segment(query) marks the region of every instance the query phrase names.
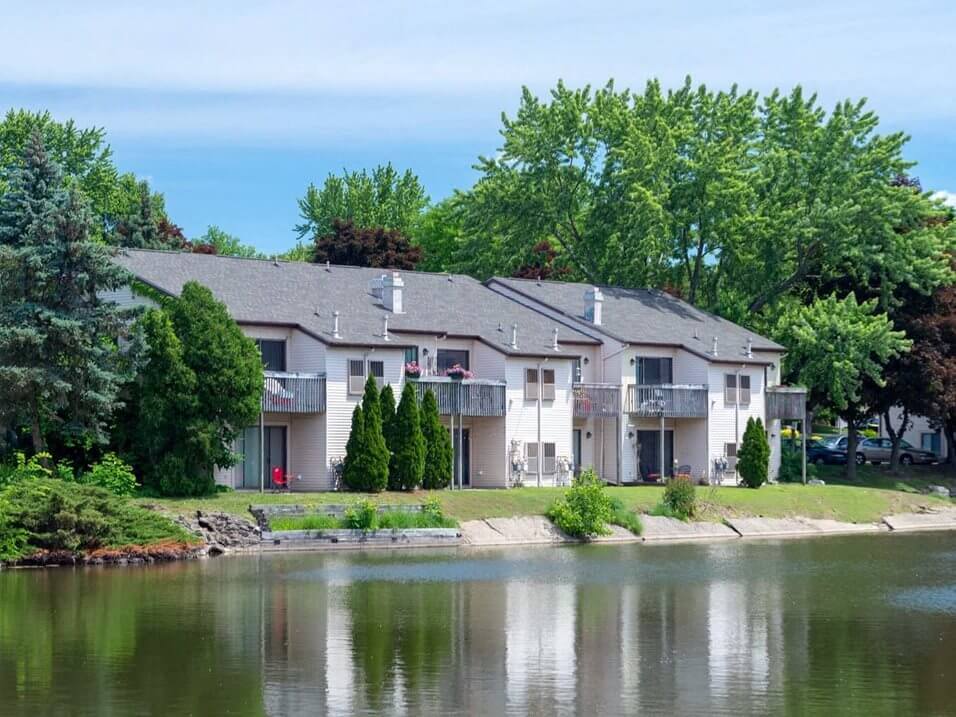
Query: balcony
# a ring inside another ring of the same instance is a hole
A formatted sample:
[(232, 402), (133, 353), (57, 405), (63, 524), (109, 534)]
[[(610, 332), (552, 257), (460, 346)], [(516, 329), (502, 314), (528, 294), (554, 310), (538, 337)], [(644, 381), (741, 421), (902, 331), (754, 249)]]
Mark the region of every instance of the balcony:
[(766, 415), (768, 421), (776, 419), (787, 420), (805, 420), (806, 414), (806, 390), (799, 387), (776, 386), (767, 388), (766, 397)]
[(504, 382), (471, 379), (455, 380), (443, 377), (430, 376), (409, 381), (415, 388), (419, 401), (424, 398), (426, 391), (431, 390), (434, 394), (437, 401), (440, 415), (447, 415), (481, 417), (486, 416), (504, 416), (506, 412), (506, 394)]
[(264, 387), (262, 398), (262, 411), (272, 413), (323, 413), (326, 409), (326, 378), (324, 374), (293, 373), (270, 371), (264, 371)]
[(687, 418), (706, 418), (708, 414), (708, 390), (706, 386), (699, 385), (654, 384), (656, 385), (631, 385), (627, 387), (626, 407), (629, 414), (642, 417)]
[(574, 418), (612, 418), (620, 415), (621, 390), (620, 385), (612, 384), (595, 384), (575, 383), (573, 387), (574, 409)]

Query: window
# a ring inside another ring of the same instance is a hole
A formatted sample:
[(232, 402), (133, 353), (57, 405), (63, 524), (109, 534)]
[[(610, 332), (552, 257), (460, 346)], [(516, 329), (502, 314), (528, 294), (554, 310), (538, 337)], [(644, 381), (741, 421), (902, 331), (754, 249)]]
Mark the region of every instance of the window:
[(358, 359), (353, 359), (348, 361), (349, 367), (348, 394), (362, 394), (364, 389), (365, 379), (365, 364), (364, 360)]
[(383, 387), (385, 382), (384, 377), (384, 362), (380, 360), (368, 362), (370, 374), (374, 377), (380, 390)]
[(470, 370), (469, 359), (469, 351), (465, 350), (438, 349), (437, 356), (437, 370), (441, 375), (448, 369), (458, 364), (463, 369)]
[(538, 470), (538, 447), (537, 443), (525, 443), (526, 471), (529, 474), (537, 474)]
[(741, 405), (749, 405), (751, 394), (750, 376), (746, 375), (740, 375), (739, 378), (740, 389), (739, 394), (739, 401)]
[(636, 363), (636, 381), (638, 385), (652, 385), (669, 384), (673, 382), (672, 369), (673, 360), (670, 358), (662, 358), (638, 357)]
[(419, 357), (419, 350), (417, 346), (414, 346), (405, 348), (404, 353), (404, 364), (413, 363), (418, 363)]
[(286, 341), (280, 340), (256, 339), (256, 344), (260, 352), (265, 369), (271, 371), (286, 371)]
[(573, 366), (573, 383), (581, 383), (583, 380), (583, 372), (582, 359), (578, 358), (574, 359)]
[(535, 367), (526, 369), (525, 392), (525, 399), (530, 400), (537, 400), (538, 396), (538, 371)]
[(542, 374), (541, 389), (541, 396), (542, 400), (555, 400), (555, 369), (542, 369), (541, 374)]
[(556, 471), (556, 445), (553, 443), (543, 443), (543, 474), (554, 474)]
[(734, 374), (725, 374), (725, 402), (731, 404), (737, 404), (737, 376)]

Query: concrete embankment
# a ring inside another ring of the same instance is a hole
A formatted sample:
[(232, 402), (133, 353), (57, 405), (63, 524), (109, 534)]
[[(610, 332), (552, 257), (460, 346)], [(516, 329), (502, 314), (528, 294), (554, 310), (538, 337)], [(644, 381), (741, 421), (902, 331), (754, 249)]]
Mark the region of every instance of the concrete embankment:
[(812, 536), (869, 533), (875, 533), (887, 529), (875, 523), (850, 523), (824, 519), (816, 519), (800, 517), (790, 518), (735, 518), (727, 518), (727, 523), (740, 537), (751, 538), (814, 537)]
[(931, 531), (938, 530), (956, 530), (956, 510), (948, 509), (929, 512), (892, 515), (883, 518), (883, 523), (895, 532)]

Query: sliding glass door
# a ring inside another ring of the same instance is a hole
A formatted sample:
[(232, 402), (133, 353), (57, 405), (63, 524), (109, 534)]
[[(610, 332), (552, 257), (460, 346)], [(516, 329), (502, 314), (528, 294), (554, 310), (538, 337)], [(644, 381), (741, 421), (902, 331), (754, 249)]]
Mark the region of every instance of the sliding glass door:
[[(275, 468), (279, 468), (284, 476), (288, 470), (286, 450), (287, 428), (283, 426), (264, 426), (263, 433), (264, 462), (260, 463), (260, 430), (257, 425), (245, 429), (242, 436), (240, 450), (244, 457), (241, 466), (241, 488), (257, 489), (263, 484), (267, 489), (272, 487), (271, 477)], [(260, 464), (265, 471), (260, 484)]]

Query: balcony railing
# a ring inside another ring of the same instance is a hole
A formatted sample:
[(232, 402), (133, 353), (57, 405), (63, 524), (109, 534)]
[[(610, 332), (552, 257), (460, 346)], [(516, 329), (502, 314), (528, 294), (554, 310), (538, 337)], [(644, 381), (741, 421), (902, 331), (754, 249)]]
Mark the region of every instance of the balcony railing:
[(265, 371), (264, 388), (262, 396), (262, 411), (276, 413), (321, 413), (326, 411), (326, 378), (324, 374), (293, 373), (270, 371)]
[(766, 413), (768, 421), (776, 419), (787, 420), (804, 420), (806, 415), (806, 389), (797, 387), (776, 386), (767, 388), (766, 397)]
[(574, 416), (579, 418), (598, 417), (616, 417), (620, 415), (621, 393), (621, 385), (609, 384), (595, 384), (575, 383), (573, 387), (574, 407)]
[(657, 385), (631, 385), (627, 387), (627, 412), (636, 416), (649, 417), (682, 418), (708, 417), (708, 388), (702, 385), (655, 384)]
[(426, 391), (431, 390), (435, 395), (440, 415), (473, 416), (504, 416), (506, 412), (506, 390), (503, 382), (474, 379), (457, 380), (441, 377), (424, 377), (412, 381), (420, 401), (424, 398)]

